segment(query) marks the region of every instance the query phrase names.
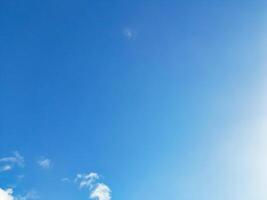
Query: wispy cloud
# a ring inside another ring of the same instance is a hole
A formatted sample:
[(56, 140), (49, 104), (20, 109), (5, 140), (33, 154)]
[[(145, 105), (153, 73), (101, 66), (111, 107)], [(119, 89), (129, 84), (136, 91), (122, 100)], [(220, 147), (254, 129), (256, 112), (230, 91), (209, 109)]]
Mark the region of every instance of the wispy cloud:
[(1, 167), (0, 168), (0, 172), (4, 172), (12, 170), (12, 166), (10, 165), (5, 165)]
[(26, 193), (27, 194), (20, 196), (22, 195), (20, 195), (14, 198), (16, 199), (13, 200), (35, 200), (40, 199), (40, 197), (38, 193), (36, 192), (38, 191), (32, 190)]
[(82, 188), (89, 188), (91, 189), (96, 180), (100, 179), (99, 178), (99, 175), (97, 173), (91, 172), (92, 173), (84, 174), (77, 174), (77, 175), (75, 179), (76, 184), (77, 182), (79, 183), (79, 187)]
[(16, 151), (12, 154), (14, 155), (9, 157), (0, 158), (0, 164), (1, 162), (4, 163), (11, 163), (16, 164), (22, 167), (25, 165), (24, 159), (23, 155), (22, 157), (18, 151)]
[(24, 157), (17, 151), (15, 151), (12, 156), (11, 156), (0, 158), (0, 172), (4, 172), (12, 170), (15, 166), (22, 167), (26, 166), (25, 165)]
[(67, 183), (71, 182), (69, 178), (65, 177), (61, 179), (62, 182)]
[(52, 161), (51, 160), (47, 158), (42, 158), (44, 159), (41, 159), (37, 162), (40, 167), (44, 169), (48, 169), (52, 168)]
[(123, 35), (129, 40), (134, 40), (136, 38), (137, 34), (138, 33), (134, 30), (128, 27), (127, 27), (123, 29)]
[(23, 174), (20, 175), (19, 176), (18, 174), (17, 179), (21, 180), (21, 179), (25, 178), (25, 175)]
[(92, 173), (84, 174), (77, 174), (77, 175), (74, 181), (75, 183), (79, 184), (79, 188), (82, 189), (89, 189), (89, 197), (90, 199), (105, 200), (110, 200), (111, 198), (111, 190), (107, 185), (103, 183), (99, 183), (100, 176), (96, 173), (94, 172), (90, 172)]

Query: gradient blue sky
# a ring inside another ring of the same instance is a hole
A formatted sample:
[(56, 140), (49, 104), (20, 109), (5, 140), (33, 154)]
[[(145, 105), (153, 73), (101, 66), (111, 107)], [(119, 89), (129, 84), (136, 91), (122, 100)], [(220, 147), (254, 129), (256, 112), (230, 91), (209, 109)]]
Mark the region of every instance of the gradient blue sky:
[(14, 188), (14, 196), (24, 195), (33, 190), (41, 200), (89, 200), (89, 191), (80, 189), (74, 180), (77, 174), (95, 172), (101, 176), (101, 182), (105, 183), (112, 191), (112, 200), (160, 200), (164, 199), (185, 200), (266, 200), (267, 170), (267, 140), (265, 136), (267, 128), (266, 96), (267, 42), (267, 2), (263, 0), (202, 0), (155, 0), (151, 1), (137, 0), (96, 0), (0, 0), (0, 158), (14, 157), (14, 151), (24, 158), (23, 166), (13, 162), (11, 170), (2, 170), (7, 164), (4, 160), (0, 161), (0, 189)]

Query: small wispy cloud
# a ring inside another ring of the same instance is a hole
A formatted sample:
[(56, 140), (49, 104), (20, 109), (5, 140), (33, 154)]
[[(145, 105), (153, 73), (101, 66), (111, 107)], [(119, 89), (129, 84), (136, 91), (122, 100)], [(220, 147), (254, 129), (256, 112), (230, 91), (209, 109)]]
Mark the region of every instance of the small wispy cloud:
[(74, 181), (75, 183), (79, 184), (79, 188), (82, 189), (88, 189), (89, 191), (89, 197), (90, 199), (105, 200), (111, 200), (111, 190), (107, 185), (103, 183), (99, 183), (100, 176), (96, 173), (94, 172), (90, 172), (92, 173), (84, 174), (77, 174), (77, 175)]
[(10, 165), (5, 165), (1, 167), (0, 168), (0, 172), (4, 172), (12, 170), (12, 166)]
[(17, 151), (15, 151), (12, 156), (11, 156), (0, 158), (0, 172), (4, 172), (12, 170), (15, 166), (22, 167), (26, 166), (25, 165), (24, 157)]
[(24, 158), (18, 151), (16, 151), (12, 154), (14, 155), (9, 157), (0, 158), (0, 163), (10, 163), (17, 164), (19, 166), (23, 167), (25, 165)]
[(77, 174), (77, 175), (75, 179), (76, 184), (77, 182), (79, 183), (79, 187), (82, 188), (89, 188), (91, 189), (96, 180), (100, 179), (99, 178), (99, 175), (97, 173), (91, 172), (92, 173), (84, 174)]
[(134, 30), (128, 27), (127, 27), (123, 29), (123, 35), (129, 40), (135, 40), (136, 36), (137, 36), (137, 32)]
[(40, 197), (38, 193), (36, 192), (38, 191), (32, 190), (28, 192), (24, 195), (22, 195), (16, 196), (14, 200), (35, 200), (40, 199)]
[(69, 178), (65, 177), (60, 180), (65, 183), (70, 183), (71, 182)]
[(23, 174), (21, 174), (16, 177), (18, 178), (16, 179), (21, 180), (25, 178), (25, 175)]
[(42, 158), (44, 159), (40, 159), (37, 163), (42, 169), (48, 169), (52, 168), (52, 161), (51, 160), (47, 158)]

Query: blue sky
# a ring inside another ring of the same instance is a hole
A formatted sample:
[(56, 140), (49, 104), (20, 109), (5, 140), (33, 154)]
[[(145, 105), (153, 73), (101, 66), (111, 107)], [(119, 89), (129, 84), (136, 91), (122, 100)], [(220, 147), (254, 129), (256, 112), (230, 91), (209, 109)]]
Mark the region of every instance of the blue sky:
[(263, 200), (267, 198), (266, 186), (267, 174), (266, 100), (267, 2), (263, 0), (206, 0), (202, 1), (192, 0), (149, 1), (65, 0), (0, 0), (0, 200), (56, 200), (60, 199), (71, 200), (95, 199), (100, 200), (160, 200), (164, 199), (191, 200)]

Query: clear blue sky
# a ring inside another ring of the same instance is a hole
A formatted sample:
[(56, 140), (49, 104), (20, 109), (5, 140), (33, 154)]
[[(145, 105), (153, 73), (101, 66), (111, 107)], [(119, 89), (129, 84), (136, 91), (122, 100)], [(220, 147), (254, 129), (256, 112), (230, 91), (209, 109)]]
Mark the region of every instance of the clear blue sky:
[(267, 2), (263, 0), (171, 0), (167, 1), (121, 0), (0, 0), (0, 189), (5, 190), (12, 187), (14, 196), (25, 196), (32, 190), (37, 195), (29, 195), (26, 199), (60, 200), (83, 200), (90, 199), (90, 188), (79, 189), (79, 182), (74, 180), (77, 174), (96, 173), (101, 177), (97, 180), (111, 189), (111, 200), (162, 200), (166, 199), (179, 200), (266, 200), (267, 195), (262, 186), (267, 184), (266, 159), (267, 148), (264, 148), (267, 138), (263, 137), (266, 106), (264, 92), (266, 92), (267, 12)]

